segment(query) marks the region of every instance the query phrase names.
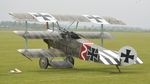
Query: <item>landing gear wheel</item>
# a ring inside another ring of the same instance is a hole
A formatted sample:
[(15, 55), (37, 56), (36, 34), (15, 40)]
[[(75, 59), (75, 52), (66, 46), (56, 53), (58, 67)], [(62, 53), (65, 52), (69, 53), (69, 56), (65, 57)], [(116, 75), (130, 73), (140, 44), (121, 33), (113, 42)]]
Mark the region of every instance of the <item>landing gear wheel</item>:
[(71, 65), (74, 65), (74, 58), (69, 56), (70, 57), (66, 57), (65, 60), (66, 61), (68, 61), (73, 64)]
[(44, 57), (42, 57), (41, 59), (40, 57), (39, 64), (40, 68), (43, 69), (47, 69), (49, 64), (48, 58)]

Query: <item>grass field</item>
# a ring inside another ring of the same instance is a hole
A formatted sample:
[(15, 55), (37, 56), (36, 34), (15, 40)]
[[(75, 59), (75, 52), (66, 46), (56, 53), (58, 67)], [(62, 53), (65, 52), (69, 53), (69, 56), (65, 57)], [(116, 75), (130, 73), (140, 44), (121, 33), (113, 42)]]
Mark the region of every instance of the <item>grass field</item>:
[[(122, 73), (118, 73), (118, 71), (115, 66), (108, 66), (100, 64), (98, 64), (90, 62), (86, 62), (75, 59), (75, 67), (72, 69), (56, 69), (50, 68), (46, 70), (41, 70), (38, 65), (38, 59), (33, 59), (33, 61), (30, 61), (17, 52), (16, 50), (24, 47), (24, 39), (16, 35), (11, 32), (1, 31), (0, 34), (0, 84), (150, 84), (150, 33), (134, 33), (130, 32), (130, 33), (125, 32), (121, 33), (122, 32), (112, 33), (115, 37), (115, 39), (113, 40), (105, 40), (104, 46), (109, 49), (116, 50), (117, 50), (123, 46), (127, 45), (131, 45), (133, 47), (137, 50), (138, 54), (144, 63), (145, 64), (139, 65), (134, 65), (126, 67), (121, 67)], [(30, 48), (46, 48), (46, 45), (41, 41), (43, 40), (35, 40), (31, 41), (30, 39), (30, 45), (29, 43)], [(23, 71), (22, 73), (18, 74), (12, 74), (8, 71), (15, 68), (17, 68)], [(96, 42), (95, 43), (99, 44), (99, 40), (97, 39), (92, 41)]]

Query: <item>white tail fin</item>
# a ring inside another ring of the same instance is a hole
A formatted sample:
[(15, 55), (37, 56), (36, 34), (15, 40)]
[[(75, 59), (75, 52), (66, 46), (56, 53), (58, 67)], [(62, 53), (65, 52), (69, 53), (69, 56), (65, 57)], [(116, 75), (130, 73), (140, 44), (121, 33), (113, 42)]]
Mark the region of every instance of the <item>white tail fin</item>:
[(129, 46), (126, 46), (124, 47), (119, 50), (120, 62), (120, 66), (125, 66), (129, 65), (134, 64), (137, 58), (137, 54), (134, 48), (133, 48)]

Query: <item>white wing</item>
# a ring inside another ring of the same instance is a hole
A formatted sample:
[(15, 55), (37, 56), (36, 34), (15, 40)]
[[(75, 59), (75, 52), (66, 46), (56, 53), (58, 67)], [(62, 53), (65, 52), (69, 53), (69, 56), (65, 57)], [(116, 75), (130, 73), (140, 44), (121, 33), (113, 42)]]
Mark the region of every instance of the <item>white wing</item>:
[(58, 15), (46, 13), (9, 13), (9, 14), (18, 20), (27, 20), (31, 21), (46, 22), (55, 22), (59, 21), (70, 22), (76, 21), (81, 22), (89, 22), (99, 24), (109, 24), (106, 20), (97, 15)]

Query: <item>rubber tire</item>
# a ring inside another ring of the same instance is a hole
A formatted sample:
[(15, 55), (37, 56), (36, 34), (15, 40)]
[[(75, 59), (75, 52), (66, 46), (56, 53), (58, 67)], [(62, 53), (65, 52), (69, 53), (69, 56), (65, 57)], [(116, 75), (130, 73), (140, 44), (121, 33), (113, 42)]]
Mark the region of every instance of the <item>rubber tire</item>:
[(44, 57), (42, 57), (41, 59), (40, 57), (39, 64), (40, 68), (43, 69), (47, 69), (49, 64), (49, 62), (48, 58)]
[(68, 57), (67, 58), (66, 56), (65, 61), (68, 61), (73, 64), (71, 65), (74, 65), (74, 58), (70, 56)]

